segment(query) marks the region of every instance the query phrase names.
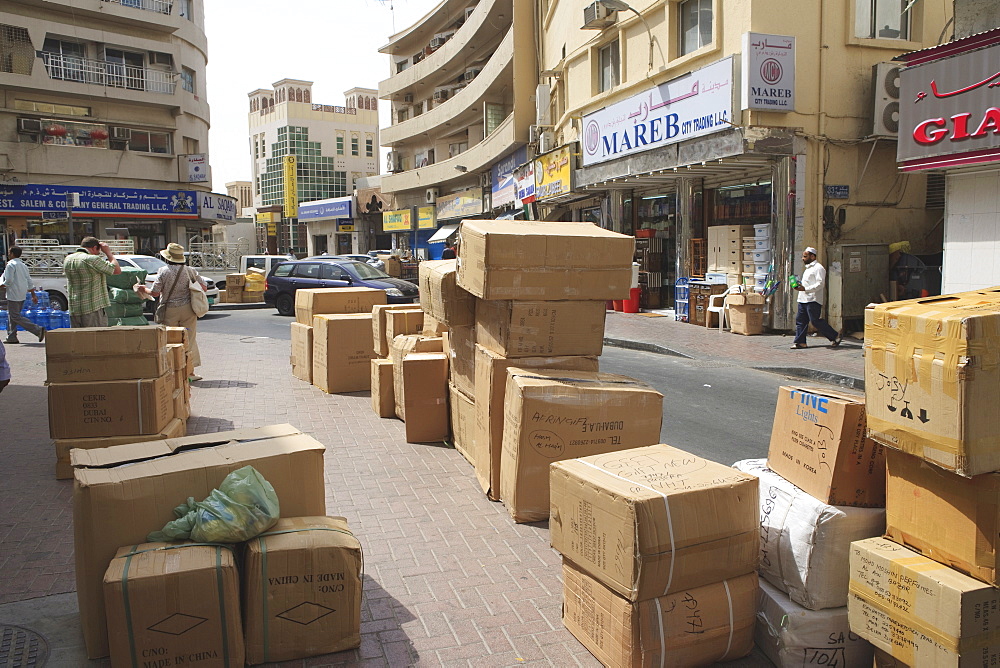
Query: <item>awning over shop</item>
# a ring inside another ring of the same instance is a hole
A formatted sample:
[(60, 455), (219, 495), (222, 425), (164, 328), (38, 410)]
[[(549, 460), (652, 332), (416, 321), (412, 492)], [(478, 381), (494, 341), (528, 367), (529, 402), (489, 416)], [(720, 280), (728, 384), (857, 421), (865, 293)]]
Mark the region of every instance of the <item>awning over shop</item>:
[(444, 243), (453, 234), (457, 231), (459, 224), (447, 224), (442, 226), (428, 239), (427, 243)]

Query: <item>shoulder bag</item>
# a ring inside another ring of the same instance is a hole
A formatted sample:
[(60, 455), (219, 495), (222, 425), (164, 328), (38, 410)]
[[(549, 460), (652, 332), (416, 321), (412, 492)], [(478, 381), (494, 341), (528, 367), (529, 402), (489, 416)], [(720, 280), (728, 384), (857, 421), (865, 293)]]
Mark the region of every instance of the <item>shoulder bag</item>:
[[(209, 309), (209, 304), (207, 296), (201, 284), (197, 279), (197, 274), (190, 281), (191, 307), (197, 318), (199, 318), (205, 315)], [(190, 268), (189, 270), (189, 278), (190, 276)]]
[(169, 292), (167, 293), (166, 298), (162, 298), (163, 296), (161, 292), (161, 298), (154, 312), (154, 322), (158, 324), (163, 324), (167, 307), (167, 303), (171, 297), (180, 279), (180, 271), (178, 275), (173, 283)]

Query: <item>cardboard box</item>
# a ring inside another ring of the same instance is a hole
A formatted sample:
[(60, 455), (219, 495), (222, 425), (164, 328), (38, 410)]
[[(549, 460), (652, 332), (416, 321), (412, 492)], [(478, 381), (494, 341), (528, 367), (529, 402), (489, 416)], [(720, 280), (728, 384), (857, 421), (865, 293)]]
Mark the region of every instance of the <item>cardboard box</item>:
[(413, 308), (409, 309), (403, 309), (389, 310), (384, 312), (385, 322), (385, 337), (387, 341), (391, 341), (398, 335), (423, 334), (424, 314), (419, 308)]
[(178, 388), (173, 390), (173, 415), (175, 419), (178, 418), (186, 420), (190, 417), (190, 406), (186, 392), (183, 388)]
[(397, 413), (404, 413), (406, 441), (412, 443), (422, 443), (442, 441), (449, 437), (448, 387), (447, 379), (448, 361), (444, 353), (412, 353), (404, 358), (397, 366), (395, 386)]
[(386, 304), (386, 291), (370, 288), (318, 288), (296, 290), (295, 301), (296, 322), (308, 325), (313, 325), (313, 317), (322, 314), (353, 314), (358, 313), (371, 314), (373, 306)]
[(628, 298), (632, 280), (632, 265), (635, 245), (633, 237), (605, 230), (589, 223), (524, 221), (464, 220), (460, 229), (461, 259), (458, 271), (458, 285), (481, 299), (498, 300), (601, 300)]
[(508, 369), (500, 474), (501, 498), (516, 522), (534, 522), (548, 519), (550, 510), (549, 467), (553, 462), (634, 448), (659, 443), (662, 418), (662, 395), (649, 385), (625, 376), (605, 373), (512, 367)]
[(244, 290), (241, 295), (241, 303), (258, 303), (264, 301), (263, 297), (264, 291), (250, 291)]
[(506, 357), (518, 357), (568, 355), (601, 355), (603, 348), (606, 301), (483, 301), (477, 305), (476, 322), (476, 342), (488, 349)]
[(874, 538), (852, 543), (850, 562), (850, 591), (848, 610), (851, 631), (872, 643), (875, 647), (912, 666), (956, 667), (960, 668), (997, 665), (1000, 660), (1000, 591), (886, 539)]
[(234, 668), (244, 664), (244, 642), (240, 606), (239, 577), (233, 546), (180, 543), (145, 543), (120, 548), (108, 565), (103, 582), (108, 627), (116, 631), (110, 634), (112, 667), (199, 665), (207, 667)]
[(371, 401), (374, 412), (381, 418), (391, 418), (395, 416), (394, 371), (394, 366), (392, 360), (382, 359), (371, 359)]
[(758, 562), (758, 483), (755, 477), (666, 445), (657, 445), (556, 462), (550, 466), (551, 516), (549, 526), (552, 547), (604, 585), (632, 602), (654, 598), (755, 572)]
[(246, 274), (238, 273), (226, 274), (226, 288), (227, 290), (232, 287), (237, 287), (242, 288), (246, 284), (247, 280)]
[(49, 383), (85, 382), (147, 378), (156, 378), (170, 371), (170, 360), (166, 350), (167, 334), (162, 326), (122, 327), (58, 329), (47, 332), (45, 350), (46, 356), (47, 378)]
[(224, 290), (220, 290), (217, 299), (217, 303), (229, 303), (227, 296), (227, 292)]
[(420, 307), (436, 320), (452, 327), (469, 327), (475, 324), (476, 298), (457, 284), (457, 259), (450, 260), (426, 261), (419, 263), (419, 274)]
[(767, 461), (772, 470), (821, 501), (834, 505), (866, 507), (885, 507), (885, 455), (883, 447), (866, 437), (865, 402), (861, 395), (816, 388), (783, 385), (779, 390)]
[(470, 395), (475, 395), (476, 341), (474, 327), (454, 327), (447, 332), (447, 341), (450, 366), (450, 380), (463, 392)]
[(346, 519), (341, 517), (282, 518), (268, 531), (246, 543), (243, 566), (243, 608), (246, 621), (246, 658), (248, 664), (285, 661), (337, 652), (359, 646), (362, 587), (362, 546), (350, 531)]
[(389, 352), (389, 359), (395, 363), (401, 360), (411, 353), (436, 352), (443, 352), (443, 341), (442, 337), (429, 337), (421, 335), (404, 335), (396, 338), (391, 342)]
[(474, 399), (468, 396), (453, 384), (449, 384), (450, 412), (450, 431), (452, 444), (461, 455), (474, 467), (476, 451), (475, 444), (475, 422), (476, 416)]
[(202, 500), (231, 472), (250, 464), (273, 486), (281, 503), (282, 516), (325, 516), (324, 445), (286, 424), (88, 450), (75, 449), (70, 452), (74, 473), (73, 515), (77, 594), (88, 657), (95, 659), (109, 654), (102, 587), (103, 574), (120, 546), (143, 543), (148, 533), (174, 519), (173, 508), (189, 496)]
[(733, 468), (758, 477), (760, 490), (759, 526), (760, 574), (799, 605), (815, 610), (844, 607), (847, 603), (849, 577), (844, 565), (848, 561), (851, 542), (881, 535), (885, 529), (885, 510), (880, 508), (863, 508), (828, 505), (814, 498), (767, 467), (764, 458), (735, 462)]
[(524, 369), (562, 369), (598, 372), (599, 365), (597, 357), (577, 356), (541, 357), (508, 359), (477, 345), (475, 368), (476, 377), (474, 397), (476, 409), (476, 431), (475, 446), (477, 451), (474, 457), (477, 477), (481, 487), (491, 500), (500, 500), (500, 479), (507, 372), (508, 367), (515, 366)]
[(55, 439), (86, 438), (135, 434), (157, 434), (174, 418), (173, 396), (174, 376), (168, 371), (158, 378), (91, 382), (49, 383), (48, 390), (50, 436)]
[(171, 363), (169, 369), (174, 372), (186, 369), (187, 357), (187, 347), (183, 344), (173, 343), (175, 344), (167, 344), (166, 348), (170, 357)]
[(370, 343), (372, 316), (369, 312), (352, 314), (318, 315), (313, 319), (313, 384), (328, 393), (369, 391), (371, 374), (370, 360), (375, 356)]
[(290, 360), (293, 376), (310, 383), (312, 382), (313, 353), (313, 327), (296, 322), (290, 324), (291, 329)]
[(940, 468), (912, 455), (887, 449), (887, 518), (886, 537), (937, 561), (994, 586), (1000, 585), (1000, 536), (998, 532), (998, 509), (1000, 505), (1000, 473), (988, 473), (966, 478)]
[(567, 629), (605, 666), (617, 668), (640, 668), (660, 666), (705, 666), (742, 657), (752, 651), (758, 590), (756, 573), (632, 604), (616, 594), (569, 561), (563, 559), (564, 600), (563, 605), (563, 622)]
[(156, 434), (148, 435), (135, 435), (74, 439), (54, 439), (56, 458), (56, 479), (73, 479), (73, 469), (70, 458), (70, 451), (75, 448), (88, 449), (106, 448), (118, 445), (182, 437), (186, 435), (187, 420), (174, 417), (163, 430)]
[(382, 260), (384, 264), (384, 271), (391, 277), (400, 278), (402, 274), (402, 264), (399, 257), (391, 255), (379, 255), (378, 259)]
[(800, 668), (804, 666), (867, 667), (872, 665), (874, 650), (873, 646), (850, 631), (846, 606), (816, 611), (805, 608), (790, 599), (787, 595), (764, 580), (759, 579), (760, 590), (755, 631), (755, 643), (777, 668)]
[[(231, 286), (227, 285), (225, 291), (227, 303), (242, 303), (243, 297), (243, 286)], [(221, 290), (219, 294), (222, 294)]]
[(727, 316), (733, 333), (745, 335), (756, 335), (764, 333), (764, 315), (766, 298), (763, 294), (749, 293), (728, 294), (725, 301), (729, 308)]
[(991, 351), (997, 347), (995, 332), (1000, 325), (1000, 292), (992, 289), (944, 296), (874, 305), (865, 312), (865, 378), (869, 436), (881, 443), (922, 458), (964, 476), (971, 476), (1000, 470), (1000, 430), (997, 425), (996, 389), (1000, 384), (1000, 366), (994, 363)]
[(377, 356), (385, 358), (389, 355), (389, 349), (392, 339), (386, 337), (386, 312), (392, 310), (410, 310), (414, 308), (413, 304), (381, 304), (373, 306), (372, 311), (372, 321), (374, 350)]
[(426, 336), (442, 336), (449, 331), (449, 326), (442, 322), (435, 319), (425, 312), (424, 315), (424, 322), (422, 330), (420, 333)]
[(173, 327), (169, 326), (163, 328), (166, 332), (168, 344), (181, 343), (187, 346), (189, 342), (187, 334), (187, 329), (183, 327)]

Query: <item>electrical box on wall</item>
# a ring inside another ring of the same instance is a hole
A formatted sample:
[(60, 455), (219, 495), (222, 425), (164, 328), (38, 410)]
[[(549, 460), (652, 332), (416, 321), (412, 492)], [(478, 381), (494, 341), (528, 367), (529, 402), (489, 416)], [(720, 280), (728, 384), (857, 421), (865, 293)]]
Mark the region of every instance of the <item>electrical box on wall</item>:
[(889, 270), (888, 247), (884, 244), (851, 244), (831, 246), (827, 252), (827, 319), (834, 330), (848, 332), (864, 331), (864, 311), (869, 303), (886, 301), (889, 294)]

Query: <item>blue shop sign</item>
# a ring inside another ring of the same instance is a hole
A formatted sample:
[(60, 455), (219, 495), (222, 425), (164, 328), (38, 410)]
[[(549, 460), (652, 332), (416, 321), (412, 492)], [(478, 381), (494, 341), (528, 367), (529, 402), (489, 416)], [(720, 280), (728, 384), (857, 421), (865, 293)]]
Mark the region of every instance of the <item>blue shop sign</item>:
[(505, 157), (493, 166), (491, 173), (492, 207), (495, 209), (508, 204), (521, 203), (517, 199), (517, 191), (514, 172), (518, 166), (527, 162), (527, 152), (525, 147), (521, 147)]
[(300, 203), (298, 210), (298, 220), (303, 221), (352, 218), (352, 196), (344, 197), (312, 202)]
[(67, 195), (73, 193), (79, 195), (80, 205), (73, 207), (73, 214), (78, 216), (174, 219), (199, 219), (197, 191), (67, 186), (38, 184), (0, 186), (0, 214), (9, 215), (40, 216), (44, 212), (64, 212), (67, 208)]

